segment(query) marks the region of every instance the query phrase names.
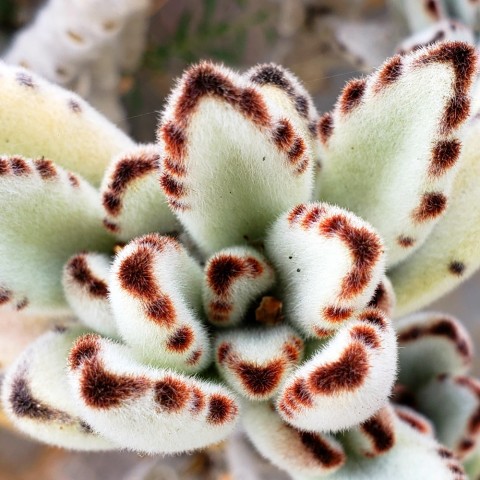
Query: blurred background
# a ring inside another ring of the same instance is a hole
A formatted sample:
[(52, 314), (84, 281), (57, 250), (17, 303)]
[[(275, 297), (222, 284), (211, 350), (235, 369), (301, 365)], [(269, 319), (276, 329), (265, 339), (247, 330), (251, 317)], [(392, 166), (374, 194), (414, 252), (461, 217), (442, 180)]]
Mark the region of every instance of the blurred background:
[[(100, 93), (94, 93), (94, 79), (98, 76), (99, 62), (91, 54), (72, 60), (52, 51), (44, 52), (45, 57), (58, 55), (64, 63), (53, 72), (59, 78), (48, 78), (80, 93), (140, 142), (154, 141), (157, 118), (175, 78), (192, 62), (210, 58), (242, 71), (257, 63), (275, 61), (291, 69), (303, 82), (312, 95), (320, 114), (331, 109), (344, 84), (350, 79), (372, 72), (387, 57), (400, 50), (412, 49), (440, 38), (458, 38), (476, 42), (478, 13), (449, 7), (444, 11), (435, 11), (436, 2), (424, 2), (432, 10), (412, 19), (399, 0), (153, 0), (142, 2), (141, 27), (137, 35), (140, 45), (131, 65), (120, 61), (111, 68), (113, 73), (103, 89), (113, 94), (108, 105)], [(188, 457), (177, 457), (166, 462), (129, 453), (88, 454), (67, 452), (35, 443), (13, 432), (6, 423), (0, 430), (0, 480), (156, 480), (199, 479), (234, 480), (225, 465), (222, 445)], [(35, 20), (39, 8), (48, 3), (40, 0), (0, 0), (0, 49), (5, 60), (29, 67), (39, 53), (29, 46), (32, 37), (56, 41), (51, 19)], [(435, 304), (432, 308), (453, 314), (464, 321), (480, 346), (480, 323), (478, 317), (480, 274), (468, 281), (459, 289)], [(257, 463), (257, 474), (240, 473), (245, 480), (282, 479), (284, 475), (271, 468), (252, 452), (248, 452), (250, 461)], [(42, 327), (29, 325), (28, 334), (20, 333), (18, 345), (1, 344), (3, 362)], [(48, 77), (49, 59), (44, 58), (36, 70)], [(14, 320), (6, 318), (0, 320), (7, 329)], [(71, 40), (81, 44), (81, 39), (70, 32)], [(78, 70), (67, 70), (77, 62)], [(477, 358), (476, 371), (480, 373), (480, 364)], [(28, 39), (22, 43), (21, 32)], [(106, 31), (113, 25), (104, 23)], [(129, 53), (119, 51), (120, 57)]]

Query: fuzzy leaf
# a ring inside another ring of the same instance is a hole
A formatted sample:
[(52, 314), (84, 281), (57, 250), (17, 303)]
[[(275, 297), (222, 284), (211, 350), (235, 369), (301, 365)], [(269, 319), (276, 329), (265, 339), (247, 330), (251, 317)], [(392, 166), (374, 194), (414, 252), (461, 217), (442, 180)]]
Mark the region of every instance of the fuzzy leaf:
[(83, 450), (109, 450), (117, 447), (109, 441), (94, 433), (90, 425), (79, 416), (78, 406), (70, 393), (66, 370), (68, 353), (74, 340), (85, 331), (77, 327), (63, 331), (53, 331), (44, 334), (27, 348), (7, 371), (2, 386), (2, 397), (4, 409), (17, 428), (32, 437), (47, 443), (68, 449)]
[(0, 269), (0, 304), (8, 303), (20, 310), (28, 305), (33, 309), (61, 308), (65, 306), (61, 285), (62, 267), (73, 253), (83, 250), (93, 249), (108, 251), (114, 242), (104, 229), (102, 223), (102, 212), (98, 194), (87, 182), (44, 159), (29, 161), (15, 155), (14, 157), (0, 157), (0, 201), (2, 205), (0, 212), (0, 257), (9, 261), (4, 261)]
[(116, 257), (112, 269), (110, 281), (110, 299), (119, 332), (126, 344), (132, 348), (140, 360), (156, 366), (169, 367), (191, 372), (203, 369), (210, 359), (210, 347), (206, 329), (199, 316), (202, 308), (201, 297), (202, 272), (200, 266), (188, 254), (184, 247), (173, 238), (156, 234), (151, 234), (136, 239), (129, 243)]
[(75, 315), (83, 324), (100, 333), (114, 338), (118, 336), (116, 325), (108, 298), (109, 290), (110, 258), (106, 255), (91, 253), (82, 253), (72, 256), (65, 266), (63, 274), (63, 286), (66, 298)]
[(421, 246), (446, 209), (461, 147), (457, 132), (469, 115), (469, 90), (476, 71), (476, 55), (473, 46), (460, 42), (447, 42), (403, 56), (396, 56), (390, 59), (375, 73), (366, 79), (351, 81), (345, 88), (332, 114), (327, 114), (319, 121), (319, 130), (324, 145), (322, 173), (319, 177), (321, 199), (349, 209), (374, 226), (384, 239), (387, 249), (389, 266), (395, 265)]
[(284, 289), (285, 307), (286, 317), (297, 325), (308, 336), (324, 337), (332, 333), (354, 314), (355, 310), (363, 308), (373, 296), (376, 286), (380, 283), (383, 273), (384, 263), (382, 242), (376, 233), (368, 224), (349, 212), (327, 204), (313, 203), (298, 205), (278, 219), (269, 231), (266, 241), (266, 252), (275, 265)]
[(215, 346), (217, 367), (229, 385), (241, 394), (252, 400), (264, 400), (272, 397), (293, 369), (299, 362), (303, 354), (303, 341), (290, 327), (277, 327), (261, 330), (255, 329), (244, 331), (237, 331), (218, 334)]
[(101, 188), (103, 203), (106, 214), (104, 225), (122, 241), (128, 241), (137, 236), (153, 232), (166, 233), (176, 231), (179, 226), (175, 217), (168, 206), (166, 199), (158, 183), (159, 161), (160, 157), (158, 147), (154, 145), (140, 145), (129, 151), (124, 152), (115, 158), (107, 170)]
[(385, 274), (381, 281), (376, 288), (373, 296), (370, 300), (367, 306), (373, 308), (377, 308), (384, 312), (387, 317), (391, 318), (395, 309), (396, 301), (395, 290), (394, 292), (393, 286), (389, 278)]
[(228, 246), (258, 241), (262, 238), (269, 223), (293, 204), (308, 200), (312, 190), (314, 154), (309, 146), (311, 141), (304, 132), (304, 128), (296, 127), (290, 116), (291, 108), (284, 109), (281, 102), (274, 102), (270, 95), (264, 95), (254, 82), (227, 69), (205, 62), (188, 69), (171, 95), (161, 121), (158, 137), (164, 155), (161, 183), (172, 208), (204, 253), (211, 253)]
[(0, 114), (1, 133), (0, 138), (0, 151), (5, 154), (19, 154), (34, 158), (43, 157), (51, 159), (64, 167), (82, 175), (95, 186), (99, 185), (106, 167), (114, 155), (133, 146), (133, 142), (122, 132), (75, 94), (49, 83), (30, 72), (20, 68), (8, 66), (0, 62), (0, 99), (2, 106)]
[(232, 326), (241, 322), (252, 301), (260, 296), (273, 286), (275, 278), (274, 270), (267, 262), (264, 256), (251, 247), (232, 247), (218, 252), (206, 262), (203, 287), (203, 299), (205, 311), (210, 322), (218, 326)]
[(469, 334), (459, 321), (448, 315), (432, 312), (423, 312), (401, 319), (395, 323), (398, 337), (399, 349), (399, 371), (398, 380), (401, 384), (411, 388), (415, 388), (427, 382), (439, 374), (450, 373), (456, 374), (465, 372), (471, 365), (473, 354), (473, 346)]
[(281, 469), (295, 475), (305, 475), (309, 478), (318, 476), (322, 478), (326, 475), (336, 471), (345, 463), (346, 457), (341, 444), (328, 434), (312, 433), (298, 430), (284, 422), (276, 413), (272, 405), (266, 402), (261, 403), (249, 404), (245, 407), (243, 422), (247, 435), (260, 453), (272, 463)]
[(238, 403), (231, 393), (225, 388), (166, 370), (153, 369), (138, 363), (128, 348), (96, 335), (88, 335), (78, 339), (70, 353), (70, 381), (83, 416), (94, 429), (124, 448), (147, 453), (177, 453), (204, 447), (224, 439), (234, 428), (239, 412)]
[(386, 403), (395, 380), (397, 356), (395, 332), (389, 322), (380, 310), (366, 309), (355, 319), (344, 325), (328, 343), (293, 373), (282, 387), (277, 403), (278, 411), (285, 421), (296, 427), (304, 430), (321, 432), (336, 431), (352, 427), (368, 419)]
[(389, 273), (397, 295), (396, 316), (406, 315), (427, 305), (456, 287), (474, 273), (480, 265), (480, 249), (477, 242), (480, 237), (480, 209), (473, 207), (480, 204), (480, 188), (478, 188), (478, 179), (480, 175), (480, 163), (478, 156), (480, 145), (480, 120), (474, 117), (466, 130), (461, 159), (461, 167), (454, 184), (450, 203), (446, 213), (423, 246), (403, 263)]

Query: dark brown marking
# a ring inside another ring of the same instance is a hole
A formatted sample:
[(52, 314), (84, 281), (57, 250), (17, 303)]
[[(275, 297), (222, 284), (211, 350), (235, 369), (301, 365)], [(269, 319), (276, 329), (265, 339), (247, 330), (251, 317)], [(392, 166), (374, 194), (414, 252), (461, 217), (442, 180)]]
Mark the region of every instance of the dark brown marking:
[(445, 210), (447, 206), (447, 197), (443, 193), (439, 192), (430, 192), (422, 195), (421, 201), (419, 206), (414, 210), (412, 214), (414, 221), (418, 223), (422, 223), (427, 221), (432, 220), (442, 214)]
[(209, 401), (207, 418), (207, 422), (214, 425), (221, 425), (231, 421), (235, 418), (238, 412), (238, 408), (233, 400), (221, 394), (211, 394)]
[(16, 307), (15, 307), (17, 311), (20, 311), (24, 309), (29, 305), (29, 301), (27, 297), (24, 298), (16, 304)]
[(401, 235), (397, 237), (397, 242), (400, 246), (404, 248), (408, 248), (412, 247), (415, 243), (416, 241), (413, 237), (402, 235)]
[(10, 173), (10, 165), (7, 159), (5, 158), (0, 158), (0, 175), (5, 175)]
[(69, 99), (68, 104), (69, 109), (76, 114), (78, 114), (82, 112), (82, 108), (80, 104), (77, 100), (73, 99)]
[(318, 463), (326, 468), (333, 468), (342, 464), (345, 459), (344, 454), (340, 451), (335, 449), (325, 440), (318, 434), (310, 432), (306, 432), (298, 431), (299, 438), (302, 444), (310, 454), (312, 454), (315, 459)]
[(247, 362), (241, 362), (233, 366), (233, 369), (240, 379), (246, 390), (251, 394), (255, 396), (263, 396), (271, 394), (278, 386), (283, 375), (284, 374), (286, 365), (284, 360), (276, 360), (265, 366), (260, 366)]
[(301, 378), (295, 380), (293, 384), (286, 389), (282, 399), (283, 404), (289, 409), (294, 411), (300, 407), (311, 407), (313, 404), (312, 396), (305, 379)]
[(352, 328), (350, 332), (351, 338), (361, 342), (368, 347), (372, 348), (377, 349), (381, 347), (381, 342), (377, 333), (374, 327), (367, 325), (359, 325)]
[(163, 167), (165, 171), (176, 177), (185, 177), (187, 173), (187, 169), (185, 167), (182, 162), (174, 160), (170, 157), (165, 157), (162, 162)]
[(74, 257), (67, 263), (66, 270), (72, 279), (76, 282), (93, 297), (106, 299), (109, 292), (106, 282), (96, 277), (89, 266), (85, 255), (81, 254)]
[(334, 125), (333, 116), (331, 113), (327, 112), (319, 120), (318, 125), (317, 130), (318, 128), (318, 134), (322, 143), (325, 145), (332, 134), (334, 129)]
[(360, 105), (363, 96), (365, 92), (366, 84), (366, 79), (355, 79), (348, 82), (343, 91), (339, 99), (339, 104), (340, 112), (344, 115), (351, 113), (354, 109)]
[(187, 194), (187, 190), (185, 186), (174, 178), (168, 173), (164, 172), (160, 178), (160, 184), (162, 188), (164, 193), (169, 197), (174, 199), (178, 199), (183, 197)]
[(331, 336), (334, 332), (334, 330), (329, 330), (315, 326), (313, 328), (313, 332), (316, 337), (321, 338), (325, 338)]
[(451, 459), (455, 458), (455, 457), (452, 451), (449, 449), (443, 446), (439, 446), (441, 447), (438, 447), (437, 452), (440, 457), (446, 459)]
[(171, 299), (166, 295), (158, 292), (158, 296), (153, 300), (148, 303), (145, 307), (145, 312), (149, 319), (153, 321), (157, 324), (163, 327), (170, 327), (174, 325), (176, 321), (176, 313), (174, 305)]
[(353, 308), (344, 308), (336, 306), (327, 306), (322, 311), (322, 319), (330, 323), (339, 323), (344, 321), (351, 317), (353, 313)]
[(154, 387), (154, 397), (155, 401), (161, 408), (163, 410), (169, 413), (173, 412), (177, 412), (183, 409), (186, 405), (190, 395), (189, 389), (186, 383), (173, 377), (165, 377), (162, 381), (157, 381)]
[(117, 233), (119, 232), (119, 228), (118, 225), (112, 222), (107, 219), (103, 219), (103, 224), (107, 230), (113, 233)]
[(68, 174), (68, 178), (70, 185), (74, 188), (78, 188), (80, 185), (80, 181), (78, 177), (74, 174), (69, 172)]
[(300, 159), (302, 158), (305, 153), (306, 149), (306, 147), (305, 143), (302, 138), (298, 137), (296, 137), (291, 148), (287, 153), (288, 159), (291, 164), (297, 164)]
[(7, 303), (12, 300), (13, 295), (11, 291), (2, 287), (0, 287), (0, 305), (3, 305)]
[(42, 159), (37, 159), (33, 162), (36, 169), (39, 174), (43, 180), (49, 180), (57, 177), (57, 171), (52, 161), (47, 159), (41, 158)]
[(81, 366), (83, 362), (93, 359), (97, 356), (100, 350), (99, 336), (94, 334), (87, 334), (77, 339), (74, 344), (69, 354), (68, 360), (70, 368), (74, 370)]
[(80, 390), (83, 400), (89, 407), (97, 409), (107, 409), (121, 406), (123, 402), (137, 398), (143, 394), (151, 385), (149, 379), (142, 377), (137, 377), (126, 375), (118, 375), (106, 370), (101, 362), (95, 359), (84, 361), (80, 381)]
[(187, 365), (191, 366), (195, 366), (199, 361), (202, 355), (202, 351), (201, 349), (197, 349), (190, 355), (186, 361)]
[(21, 72), (17, 72), (16, 77), (16, 79), (17, 83), (21, 85), (30, 88), (36, 88), (36, 84), (34, 82), (33, 77), (25, 72), (19, 71)]
[(308, 230), (314, 226), (326, 212), (325, 208), (315, 205), (305, 214), (301, 222), (302, 227)]
[(287, 219), (290, 225), (291, 224), (292, 224), (299, 220), (303, 214), (307, 211), (307, 206), (304, 204), (300, 204), (296, 206), (289, 212)]
[(335, 361), (317, 368), (315, 371), (310, 374), (308, 381), (310, 387), (317, 395), (334, 395), (346, 391), (352, 391), (358, 389), (363, 383), (370, 370), (370, 365), (368, 355), (363, 344), (357, 342), (353, 342), (344, 350), (339, 359)]
[(186, 139), (184, 130), (178, 125), (172, 122), (168, 122), (160, 128), (160, 135), (163, 140), (165, 148), (165, 152), (175, 161), (175, 164), (181, 163), (185, 155), (186, 149)]
[(459, 140), (456, 139), (452, 140), (439, 141), (432, 150), (432, 156), (428, 172), (432, 177), (439, 177), (445, 173), (455, 165), (459, 157), (461, 150), (461, 144)]
[(381, 311), (375, 308), (370, 308), (372, 309), (367, 309), (360, 313), (358, 317), (359, 320), (367, 322), (372, 324), (384, 331), (387, 327), (388, 323)]
[(395, 443), (395, 433), (391, 421), (390, 416), (382, 410), (362, 424), (360, 428), (363, 433), (368, 436), (373, 448), (373, 456), (385, 453), (393, 447)]
[(284, 346), (283, 346), (282, 350), (289, 362), (294, 363), (298, 362), (304, 345), (302, 340), (298, 337), (292, 337), (289, 341), (285, 342)]
[(341, 298), (345, 299), (349, 299), (361, 293), (367, 286), (371, 279), (373, 270), (383, 252), (381, 241), (377, 235), (373, 232), (364, 227), (356, 227), (352, 225), (344, 215), (336, 214), (324, 219), (319, 226), (320, 233), (328, 237), (336, 237), (345, 243), (353, 257), (353, 268), (342, 281), (342, 287)]
[(155, 280), (153, 269), (153, 256), (150, 250), (145, 246), (139, 246), (137, 250), (135, 251), (122, 261), (118, 274), (119, 280), (122, 287), (133, 295), (153, 301), (157, 298), (159, 292)]
[(451, 261), (448, 267), (449, 272), (459, 277), (463, 275), (465, 271), (466, 267), (464, 263), (459, 261)]
[(255, 310), (255, 320), (263, 324), (272, 326), (273, 325), (277, 325), (283, 321), (283, 303), (275, 297), (269, 296), (265, 296), (261, 299), (260, 304)]
[(475, 446), (475, 442), (470, 438), (463, 438), (459, 443), (457, 449), (460, 453), (461, 457), (472, 451)]
[(295, 132), (290, 122), (286, 119), (281, 119), (278, 124), (273, 130), (272, 135), (274, 141), (278, 148), (282, 150), (288, 150), (291, 146), (294, 140)]
[(395, 412), (399, 419), (413, 428), (419, 432), (426, 435), (430, 434), (432, 430), (430, 426), (427, 421), (423, 420), (420, 416), (414, 413), (403, 408), (396, 408)]
[(22, 176), (27, 175), (31, 173), (31, 169), (27, 162), (23, 159), (19, 157), (11, 157), (10, 160), (10, 165), (12, 173), (17, 176)]
[(182, 353), (188, 350), (191, 346), (195, 339), (195, 336), (193, 331), (189, 326), (185, 326), (180, 328), (171, 335), (168, 339), (166, 345), (168, 349), (177, 353)]
[(232, 349), (232, 345), (226, 342), (222, 342), (219, 346), (217, 350), (217, 359), (219, 364), (221, 364), (225, 362), (230, 354)]
[(377, 79), (374, 87), (374, 91), (378, 92), (389, 86), (398, 80), (402, 73), (403, 69), (403, 61), (401, 55), (395, 55), (386, 62), (378, 73)]
[(128, 156), (119, 161), (116, 165), (106, 190), (103, 194), (103, 204), (107, 212), (112, 216), (116, 216), (121, 212), (122, 206), (122, 199), (129, 187), (132, 183), (149, 174), (157, 171), (159, 164), (159, 154), (150, 154), (146, 152), (140, 152)]
[(434, 20), (439, 20), (440, 18), (440, 13), (438, 4), (436, 0), (428, 0), (425, 2), (425, 6), (426, 10)]
[(205, 395), (200, 389), (196, 387), (192, 387), (191, 390), (192, 399), (191, 404), (191, 409), (192, 413), (197, 414), (201, 411), (202, 411), (205, 406), (206, 401), (205, 400)]

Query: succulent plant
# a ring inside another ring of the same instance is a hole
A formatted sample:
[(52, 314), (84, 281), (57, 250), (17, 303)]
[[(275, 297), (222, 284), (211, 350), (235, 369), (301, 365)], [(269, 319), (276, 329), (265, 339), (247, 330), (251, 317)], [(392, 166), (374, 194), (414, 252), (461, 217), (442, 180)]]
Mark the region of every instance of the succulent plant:
[[(178, 453), (204, 447), (227, 438), (239, 421), (260, 453), (296, 478), (362, 479), (467, 478), (457, 456), (434, 439), (431, 418), (439, 438), (465, 459), (474, 454), (479, 428), (470, 428), (477, 409), (476, 380), (459, 380), (472, 356), (466, 332), (456, 320), (436, 315), (405, 317), (398, 324), (401, 345), (399, 382), (390, 401), (397, 373), (397, 337), (391, 317), (412, 313), (459, 284), (480, 265), (475, 233), (479, 229), (476, 182), (478, 118), (471, 114), (469, 94), (476, 70), (476, 55), (468, 43), (444, 43), (391, 59), (368, 78), (348, 82), (333, 111), (319, 118), (308, 94), (291, 72), (273, 64), (259, 65), (242, 75), (205, 61), (191, 68), (180, 79), (161, 114), (157, 145), (137, 145), (76, 96), (17, 68), (0, 66), (1, 125), (0, 192), (1, 303), (18, 311), (49, 312), (53, 318), (68, 311), (76, 318), (44, 334), (23, 352), (5, 374), (2, 392), (4, 408), (17, 428), (42, 441), (67, 448), (89, 450), (126, 449), (148, 453)], [(438, 394), (451, 403), (447, 419), (433, 402)], [(467, 438), (469, 449), (458, 446)], [(468, 398), (468, 412), (460, 403)]]

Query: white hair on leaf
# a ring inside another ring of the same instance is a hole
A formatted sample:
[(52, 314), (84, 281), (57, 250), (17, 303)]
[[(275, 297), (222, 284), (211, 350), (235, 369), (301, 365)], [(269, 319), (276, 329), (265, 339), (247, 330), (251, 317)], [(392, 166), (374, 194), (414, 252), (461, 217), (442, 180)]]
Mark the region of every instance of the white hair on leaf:
[(112, 267), (110, 279), (110, 301), (119, 332), (125, 343), (133, 349), (139, 360), (155, 366), (169, 367), (188, 372), (201, 371), (211, 359), (211, 349), (206, 327), (201, 320), (202, 302), (201, 296), (202, 274), (201, 268), (180, 243), (171, 237), (149, 234), (132, 241), (117, 254)]
[(96, 253), (81, 253), (73, 256), (64, 267), (62, 283), (65, 295), (69, 305), (79, 320), (85, 325), (99, 333), (114, 338), (118, 336), (116, 325), (108, 298), (109, 292), (110, 256)]
[(251, 400), (265, 400), (275, 395), (281, 385), (303, 357), (303, 340), (289, 327), (273, 327), (266, 329), (258, 329), (221, 333), (217, 337), (215, 344), (216, 360), (217, 368), (230, 386), (238, 392)]
[(95, 335), (87, 335), (77, 340), (70, 353), (70, 383), (83, 416), (94, 429), (123, 448), (150, 454), (165, 453), (179, 453), (205, 447), (225, 439), (234, 428), (239, 415), (239, 405), (234, 396), (224, 387), (203, 381), (168, 370), (155, 369), (138, 363), (132, 351), (127, 347)]
[(285, 421), (302, 430), (317, 432), (336, 432), (352, 427), (367, 420), (386, 404), (391, 392), (396, 375), (397, 353), (395, 331), (381, 311), (374, 309), (366, 309), (338, 330), (334, 337), (290, 375), (280, 390), (276, 403), (278, 411)]
[(86, 332), (83, 328), (71, 327), (64, 331), (60, 330), (45, 333), (29, 346), (7, 370), (2, 386), (2, 399), (4, 409), (8, 417), (19, 430), (36, 439), (59, 447), (76, 450), (109, 450), (119, 448), (116, 444), (96, 434), (88, 423), (81, 416), (77, 403), (71, 394), (66, 370), (68, 353), (76, 338)]
[(367, 78), (349, 82), (340, 97), (332, 114), (326, 114), (319, 122), (320, 135), (323, 140), (323, 169), (319, 178), (321, 200), (349, 209), (376, 228), (384, 240), (388, 253), (388, 267), (397, 264), (422, 245), (446, 210), (461, 150), (461, 144), (458, 133), (470, 114), (470, 88), (475, 76), (477, 55), (473, 46), (463, 42), (446, 42), (416, 51), (408, 55), (392, 57), (376, 72)]
[(314, 153), (310, 147), (311, 139), (305, 138), (304, 129), (296, 128), (290, 117), (290, 108), (286, 109), (262, 92), (255, 83), (226, 68), (203, 62), (187, 70), (172, 93), (161, 119), (158, 135), (163, 161), (161, 184), (170, 204), (182, 223), (205, 254), (211, 254), (224, 247), (258, 241), (262, 238), (268, 225), (292, 204), (308, 200), (312, 192)]
[(367, 223), (345, 210), (323, 203), (299, 204), (283, 215), (273, 224), (266, 239), (266, 253), (276, 267), (285, 295), (285, 312), (286, 318), (300, 328), (306, 335), (317, 337), (327, 336), (335, 331), (359, 309), (363, 308), (373, 297), (375, 289), (382, 279), (384, 267), (383, 245), (379, 236)]
[(253, 301), (273, 287), (275, 279), (274, 269), (269, 265), (264, 256), (252, 247), (232, 247), (218, 252), (207, 260), (204, 271), (203, 294), (204, 309), (210, 322), (218, 327), (228, 327), (239, 324)]
[(61, 284), (62, 270), (65, 263), (72, 254), (84, 250), (109, 251), (115, 241), (105, 230), (102, 223), (102, 210), (97, 191), (83, 179), (62, 169), (49, 160), (42, 158), (35, 160), (25, 159), (19, 156), (0, 157), (0, 197), (2, 205), (0, 212), (0, 255), (9, 260), (3, 263), (0, 275), (0, 304), (8, 304), (18, 310), (28, 309), (32, 311), (57, 311), (65, 309), (66, 305)]
[(139, 145), (134, 148), (124, 152), (114, 158), (106, 172), (100, 189), (105, 211), (105, 224), (119, 240), (126, 242), (135, 237), (152, 232), (165, 233), (172, 232), (179, 229), (178, 221), (168, 206), (166, 199), (158, 183), (158, 174), (160, 170), (160, 155), (158, 146), (151, 144), (146, 145)]

